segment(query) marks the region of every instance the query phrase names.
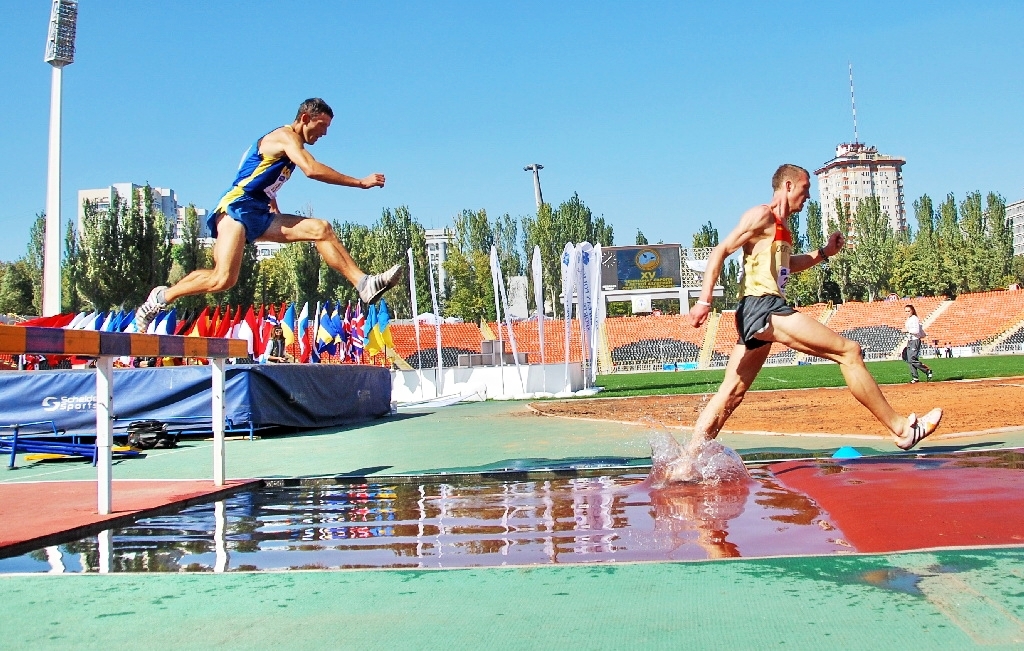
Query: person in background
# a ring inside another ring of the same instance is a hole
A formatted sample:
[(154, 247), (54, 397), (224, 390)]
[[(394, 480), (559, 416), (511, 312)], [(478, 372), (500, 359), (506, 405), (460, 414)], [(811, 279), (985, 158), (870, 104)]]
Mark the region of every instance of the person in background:
[[(909, 336), (906, 353), (906, 361), (910, 368), (911, 383), (917, 383), (919, 379), (919, 371), (924, 371), (928, 379), (932, 378), (933, 374), (932, 370), (920, 361), (919, 357), (922, 340), (926, 334), (921, 325), (920, 320), (913, 305), (907, 304), (904, 309), (907, 316), (905, 324), (905, 330)], [(936, 352), (938, 350), (936, 340)]]
[(286, 347), (286, 343), (282, 326), (276, 324), (272, 331), (271, 337), (263, 357), (263, 361), (271, 363), (285, 363), (294, 361), (293, 357), (287, 353)]

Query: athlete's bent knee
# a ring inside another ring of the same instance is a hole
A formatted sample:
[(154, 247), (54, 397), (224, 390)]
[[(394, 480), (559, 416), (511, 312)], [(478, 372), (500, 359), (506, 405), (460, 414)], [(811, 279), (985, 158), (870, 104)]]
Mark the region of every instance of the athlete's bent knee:
[(208, 286), (208, 292), (223, 292), (233, 287), (237, 281), (237, 274), (233, 275), (227, 274), (216, 274), (211, 275), (210, 282)]
[(325, 241), (337, 238), (330, 223), (324, 220), (314, 219), (311, 225), (311, 233), (315, 241)]

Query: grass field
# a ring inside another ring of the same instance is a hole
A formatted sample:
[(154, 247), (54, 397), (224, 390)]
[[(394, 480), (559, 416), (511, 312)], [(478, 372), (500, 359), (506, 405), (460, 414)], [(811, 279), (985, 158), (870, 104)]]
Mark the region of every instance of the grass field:
[[(715, 392), (724, 377), (724, 370), (690, 371), (600, 375), (597, 384), (605, 388), (601, 396), (661, 395)], [(1012, 355), (943, 359), (922, 359), (934, 371), (933, 381), (1024, 376), (1024, 356)], [(786, 388), (843, 387), (845, 383), (837, 364), (816, 364), (805, 366), (764, 367), (752, 386), (752, 390), (773, 390)], [(896, 384), (910, 382), (909, 369), (906, 363), (899, 361), (868, 362), (866, 366), (879, 384)]]

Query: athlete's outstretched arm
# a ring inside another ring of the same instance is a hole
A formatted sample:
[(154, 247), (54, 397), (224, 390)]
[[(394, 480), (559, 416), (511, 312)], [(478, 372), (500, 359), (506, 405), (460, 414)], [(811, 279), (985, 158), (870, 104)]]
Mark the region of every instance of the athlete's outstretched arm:
[(271, 140), (270, 145), (274, 147), (280, 147), (292, 162), (296, 164), (308, 178), (330, 184), (365, 189), (384, 186), (385, 178), (383, 174), (375, 173), (360, 179), (343, 174), (316, 160), (305, 147), (300, 137), (289, 129), (279, 129), (264, 137)]
[[(742, 216), (738, 225), (711, 252), (703, 277), (702, 289), (699, 301), (710, 304), (713, 295), (714, 287), (721, 273), (725, 259), (740, 249), (753, 238), (763, 233), (773, 220), (771, 210), (766, 206), (759, 206), (749, 210)], [(689, 322), (694, 327), (700, 327), (707, 318), (711, 307), (698, 302), (689, 310)]]

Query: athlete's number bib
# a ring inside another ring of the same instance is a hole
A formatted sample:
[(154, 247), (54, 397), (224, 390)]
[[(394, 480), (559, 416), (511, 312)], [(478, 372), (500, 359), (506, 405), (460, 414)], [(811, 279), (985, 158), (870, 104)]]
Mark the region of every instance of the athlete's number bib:
[(291, 170), (286, 168), (281, 173), (275, 182), (264, 189), (264, 192), (269, 200), (275, 200), (278, 192), (283, 185), (290, 177)]

